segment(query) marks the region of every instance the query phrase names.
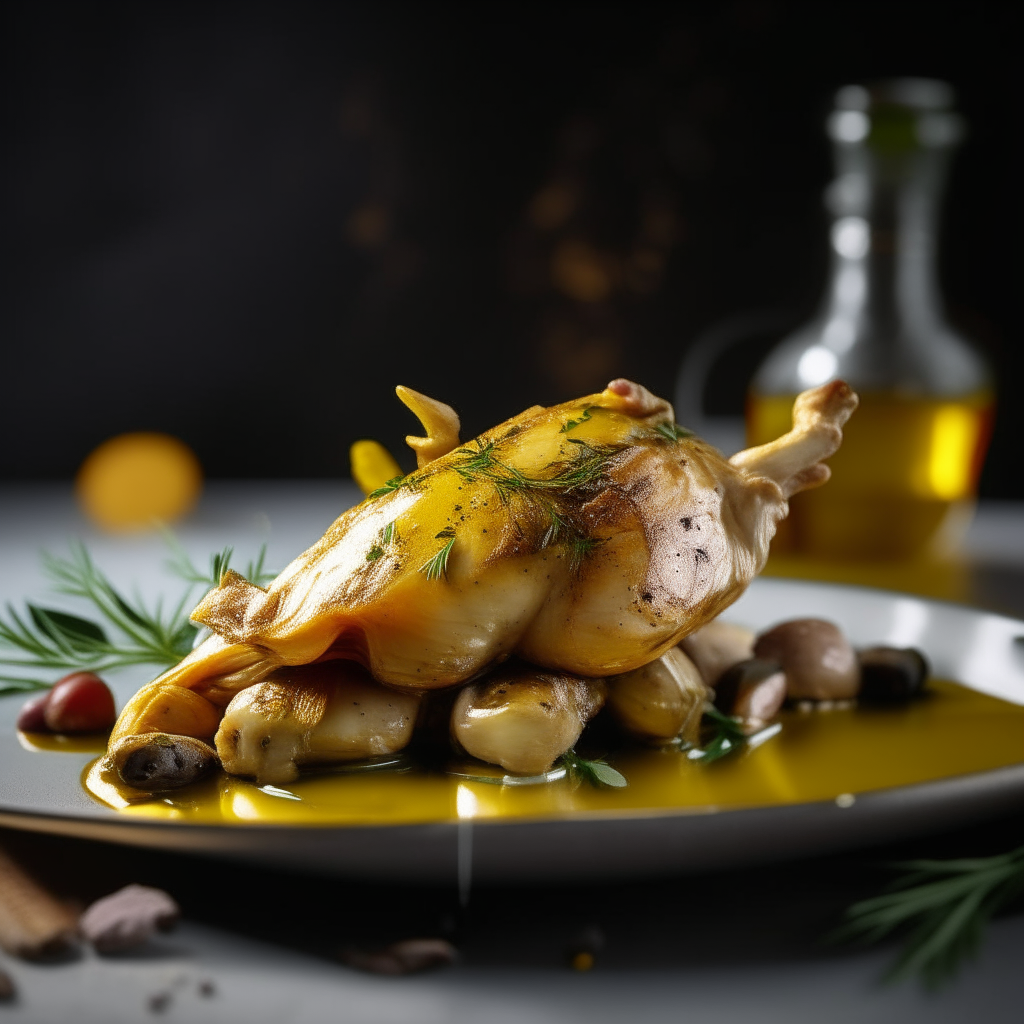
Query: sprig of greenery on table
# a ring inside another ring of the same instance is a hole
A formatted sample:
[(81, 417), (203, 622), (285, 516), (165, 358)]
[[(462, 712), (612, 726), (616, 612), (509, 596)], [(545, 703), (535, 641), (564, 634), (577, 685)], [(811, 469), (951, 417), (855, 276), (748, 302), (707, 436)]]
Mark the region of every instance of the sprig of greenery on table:
[[(139, 598), (130, 599), (116, 589), (93, 561), (83, 543), (73, 544), (68, 559), (43, 553), (43, 568), (57, 593), (87, 601), (99, 617), (99, 621), (27, 602), (21, 615), (9, 604), (7, 619), (0, 618), (0, 665), (36, 674), (0, 673), (0, 694), (48, 688), (54, 680), (38, 678), (41, 671), (83, 671), (104, 672), (144, 663), (170, 668), (191, 651), (199, 628), (189, 621), (187, 610), (195, 585), (216, 586), (229, 567), (233, 549), (227, 548), (211, 557), (208, 576), (196, 570), (175, 540), (170, 568), (190, 585), (168, 613), (161, 599), (151, 609)], [(265, 545), (256, 561), (248, 565), (249, 578), (258, 584), (271, 577), (264, 569)]]
[(886, 981), (896, 981), (917, 974), (928, 988), (935, 989), (952, 978), (964, 960), (972, 956), (978, 948), (985, 925), (996, 912), (1024, 893), (1024, 846), (1005, 854), (986, 858), (946, 860), (917, 860), (894, 865), (908, 872), (893, 882), (883, 894), (854, 904), (845, 913), (846, 923), (830, 937), (835, 941), (856, 941), (868, 946), (893, 933), (910, 931), (903, 949), (886, 974)]

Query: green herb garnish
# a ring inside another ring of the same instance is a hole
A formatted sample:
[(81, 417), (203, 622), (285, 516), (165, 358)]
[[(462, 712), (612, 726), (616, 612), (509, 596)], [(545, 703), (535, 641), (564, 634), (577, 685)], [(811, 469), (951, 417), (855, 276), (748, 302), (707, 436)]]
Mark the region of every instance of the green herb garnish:
[(579, 782), (585, 781), (596, 787), (622, 788), (628, 785), (627, 779), (619, 772), (602, 759), (584, 759), (571, 748), (560, 757), (558, 763), (565, 767), (570, 777)]
[(462, 457), (451, 466), (468, 482), (486, 481), (494, 487), (500, 500), (506, 505), (518, 500), (525, 502), (543, 516), (548, 524), (540, 543), (541, 549), (557, 544), (566, 546), (573, 571), (578, 569), (586, 557), (598, 544), (577, 521), (575, 497), (599, 487), (605, 479), (610, 459), (623, 448), (618, 445), (595, 445), (583, 440), (567, 438), (567, 442), (575, 447), (573, 457), (552, 464), (553, 475), (545, 478), (531, 477), (499, 459), (495, 442), (477, 439), (475, 448), (468, 447), (457, 450), (456, 454)]
[(610, 458), (623, 448), (618, 445), (593, 445), (586, 441), (566, 438), (567, 442), (576, 446), (576, 452), (573, 458), (551, 464), (555, 471), (550, 478), (533, 478), (498, 459), (495, 442), (476, 439), (477, 449), (463, 448), (455, 453), (464, 457), (451, 466), (468, 482), (484, 479), (493, 484), (504, 500), (518, 494), (532, 495), (537, 494), (563, 495), (567, 492), (599, 484), (605, 475)]
[(895, 931), (911, 930), (901, 953), (884, 976), (890, 983), (917, 973), (928, 988), (934, 989), (951, 979), (962, 962), (976, 952), (986, 923), (994, 913), (1024, 892), (1024, 846), (1006, 854), (987, 858), (948, 860), (916, 860), (893, 865), (908, 872), (891, 884), (885, 894), (853, 904), (845, 913), (846, 923), (829, 937), (834, 941), (856, 941), (866, 945), (874, 943)]
[(380, 533), (379, 540), (370, 550), (366, 556), (366, 562), (375, 562), (384, 555), (386, 547), (390, 545), (395, 536), (395, 522), (393, 521), (387, 524)]
[(702, 723), (711, 734), (702, 748), (692, 748), (687, 755), (689, 759), (706, 763), (710, 763), (735, 753), (746, 745), (748, 738), (742, 727), (742, 719), (726, 715), (710, 704), (705, 706)]
[[(448, 559), (455, 542), (455, 538), (452, 534), (444, 547), (421, 566), (419, 571), (424, 572), (428, 580), (436, 580), (447, 576)], [(445, 530), (437, 537), (450, 536)]]
[[(0, 665), (37, 672), (51, 670), (104, 672), (140, 664), (152, 664), (167, 668), (179, 662), (192, 648), (198, 629), (188, 618), (186, 611), (194, 585), (216, 586), (228, 568), (232, 552), (229, 548), (211, 557), (209, 576), (198, 572), (178, 546), (170, 567), (192, 585), (167, 615), (160, 600), (152, 610), (138, 597), (129, 601), (94, 564), (84, 544), (73, 544), (70, 558), (60, 558), (43, 553), (43, 568), (57, 593), (87, 601), (99, 615), (99, 622), (66, 612), (26, 603), (26, 613), (20, 614), (9, 604), (7, 620), (0, 619)], [(15, 674), (0, 674), (0, 694), (48, 688), (52, 681)], [(249, 564), (250, 577), (257, 585), (273, 577), (264, 571), (265, 546), (256, 561)]]
[(675, 423), (661, 423), (655, 429), (658, 434), (673, 442), (677, 442), (683, 439), (694, 436), (694, 432), (683, 427)]
[[(150, 663), (170, 667), (190, 652), (197, 630), (185, 613), (190, 588), (167, 617), (163, 614), (161, 602), (151, 611), (137, 598), (131, 602), (115, 589), (103, 573), (96, 568), (83, 544), (73, 545), (71, 558), (65, 559), (43, 554), (44, 570), (54, 583), (55, 592), (89, 601), (109, 626), (120, 635), (112, 640), (102, 625), (67, 613), (27, 604), (28, 616), (23, 618), (8, 604), (9, 621), (0, 620), (0, 645), (19, 651), (17, 657), (0, 653), (0, 663), (14, 667), (36, 669), (107, 671), (137, 664)], [(6, 685), (2, 691), (44, 687), (50, 684), (37, 679), (31, 688), (24, 678), (2, 675), (0, 681)]]
[(588, 421), (591, 417), (591, 412), (600, 407), (592, 406), (584, 409), (579, 419), (569, 419), (560, 429), (559, 433), (567, 433), (584, 422)]
[(410, 480), (408, 476), (399, 476), (386, 481), (385, 484), (371, 492), (367, 496), (368, 500), (380, 497), (393, 492), (403, 487), (411, 485), (413, 481)]
[[(202, 585), (208, 588), (219, 586), (223, 577), (230, 567), (230, 563), (233, 556), (233, 548), (229, 546), (210, 556), (208, 573), (203, 573), (194, 566), (176, 537), (169, 531), (164, 532), (165, 539), (172, 551), (172, 558), (165, 563), (167, 569), (188, 583)], [(259, 587), (263, 587), (275, 578), (276, 574), (265, 570), (266, 544), (262, 544), (256, 561), (250, 560), (243, 575), (250, 582)]]

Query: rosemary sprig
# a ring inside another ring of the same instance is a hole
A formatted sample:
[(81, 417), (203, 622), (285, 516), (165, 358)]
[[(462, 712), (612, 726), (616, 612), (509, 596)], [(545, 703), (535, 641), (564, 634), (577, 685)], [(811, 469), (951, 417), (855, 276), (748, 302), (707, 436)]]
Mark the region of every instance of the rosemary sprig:
[(934, 989), (951, 979), (962, 962), (976, 952), (986, 923), (994, 913), (1024, 892), (1024, 846), (1005, 854), (987, 858), (948, 860), (917, 860), (894, 865), (907, 871), (881, 895), (853, 904), (845, 913), (846, 923), (829, 937), (834, 941), (856, 941), (866, 945), (874, 943), (893, 932), (911, 929), (903, 949), (884, 977), (890, 983), (917, 973), (927, 988)]
[(586, 759), (577, 754), (574, 749), (570, 749), (560, 757), (558, 763), (565, 767), (569, 776), (578, 782), (585, 781), (596, 787), (621, 788), (628, 786), (628, 780), (619, 772), (601, 759)]
[(385, 484), (369, 493), (366, 498), (371, 499), (383, 496), (406, 486), (410, 486), (414, 482), (407, 476), (400, 476), (389, 479)]
[[(172, 552), (172, 557), (164, 563), (167, 569), (188, 583), (202, 585), (207, 588), (219, 586), (222, 578), (229, 568), (233, 554), (233, 548), (229, 546), (210, 556), (209, 572), (204, 574), (195, 567), (177, 538), (169, 531), (164, 532), (165, 539)], [(255, 561), (250, 560), (244, 573), (245, 578), (257, 586), (264, 586), (275, 578), (276, 574), (265, 569), (265, 563), (267, 546), (264, 542)]]
[[(8, 621), (0, 620), (0, 646), (19, 652), (15, 654), (0, 653), (0, 664), (25, 669), (106, 671), (138, 664), (174, 665), (190, 651), (198, 628), (189, 622), (185, 610), (190, 590), (166, 616), (160, 601), (152, 611), (138, 598), (131, 602), (117, 590), (93, 563), (83, 544), (72, 545), (71, 558), (60, 558), (43, 553), (43, 567), (58, 593), (86, 600), (99, 612), (103, 621), (120, 635), (112, 640), (103, 625), (68, 613), (27, 604), (27, 616), (21, 616), (8, 604)], [(27, 688), (25, 676), (2, 676), (3, 692)], [(37, 687), (49, 685), (41, 680), (32, 680)]]
[(424, 572), (428, 580), (436, 580), (447, 576), (448, 559), (455, 542), (454, 534), (443, 531), (438, 537), (446, 536), (450, 537), (444, 547), (421, 566), (419, 571)]
[[(131, 601), (113, 586), (104, 573), (95, 566), (84, 544), (73, 544), (69, 559), (43, 553), (43, 567), (57, 593), (87, 601), (99, 615), (99, 622), (58, 610), (27, 603), (25, 613), (20, 614), (9, 604), (7, 620), (0, 618), (0, 665), (36, 672), (58, 670), (82, 670), (104, 672), (139, 664), (170, 667), (190, 652), (199, 628), (190, 622), (186, 611), (195, 584), (216, 585), (230, 564), (231, 548), (211, 556), (209, 576), (196, 570), (179, 546), (170, 567), (191, 584), (168, 614), (159, 600), (152, 610), (138, 597)], [(52, 682), (20, 674), (0, 674), (0, 694), (48, 687)], [(250, 579), (258, 585), (273, 577), (264, 570), (265, 548), (248, 568)]]
[(748, 738), (743, 731), (741, 719), (731, 716), (725, 715), (712, 705), (708, 704), (704, 708), (702, 726), (711, 733), (703, 748), (693, 748), (687, 752), (687, 758), (704, 763), (710, 763), (735, 753), (746, 745)]

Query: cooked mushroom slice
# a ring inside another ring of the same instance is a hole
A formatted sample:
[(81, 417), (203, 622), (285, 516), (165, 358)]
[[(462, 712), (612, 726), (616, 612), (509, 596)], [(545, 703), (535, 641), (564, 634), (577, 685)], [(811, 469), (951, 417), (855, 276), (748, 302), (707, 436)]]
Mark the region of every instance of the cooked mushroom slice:
[(479, 682), (468, 685), (460, 692), (452, 711), (451, 728), (453, 737), (472, 756), (498, 765), (513, 773), (535, 775), (549, 770), (556, 759), (576, 744), (586, 722), (603, 706), (606, 689), (604, 682), (565, 674), (546, 673), (524, 664), (517, 663), (501, 667)]
[(704, 681), (711, 687), (716, 687), (721, 676), (733, 665), (752, 658), (755, 635), (753, 631), (737, 624), (725, 622), (715, 619), (680, 642), (679, 647), (697, 667)]
[(241, 691), (228, 705), (215, 740), (224, 768), (233, 774), (255, 777), (259, 785), (288, 783), (297, 777), (301, 766), (358, 760), (397, 752), (409, 744), (421, 696), (390, 690), (374, 682), (367, 672), (353, 662), (334, 661), (312, 666), (278, 669), (265, 682)]
[(755, 657), (779, 663), (786, 675), (788, 697), (796, 699), (829, 700), (847, 699), (856, 696), (860, 682), (860, 668), (853, 648), (837, 626), (825, 620), (807, 618), (787, 621), (760, 635), (754, 646)]
[(657, 743), (667, 743), (680, 737), (689, 742), (697, 742), (703, 707), (712, 695), (694, 664), (680, 649), (674, 648), (655, 661), (639, 669), (609, 679), (608, 705), (610, 709), (626, 730), (636, 736)]

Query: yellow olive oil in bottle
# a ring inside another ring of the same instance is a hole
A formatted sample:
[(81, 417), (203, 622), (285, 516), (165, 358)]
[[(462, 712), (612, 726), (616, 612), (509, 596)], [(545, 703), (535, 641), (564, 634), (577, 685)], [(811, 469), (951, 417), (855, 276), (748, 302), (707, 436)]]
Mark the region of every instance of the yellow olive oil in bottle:
[(828, 124), (838, 173), (825, 198), (833, 218), (830, 235), (832, 267), (824, 301), (816, 317), (779, 343), (756, 374), (748, 394), (747, 439), (751, 446), (769, 441), (790, 428), (792, 404), (797, 393), (836, 378), (844, 379), (859, 392), (862, 403), (845, 428), (842, 448), (830, 461), (833, 477), (824, 487), (797, 495), (773, 545), (773, 552), (822, 559), (889, 561), (923, 559), (950, 551), (969, 521), (993, 414), (993, 393), (986, 363), (944, 319), (936, 278), (936, 240), (940, 199), (951, 153), (963, 134), (963, 121), (952, 110), (952, 90), (942, 82), (905, 78), (868, 87), (850, 86), (840, 90)]

